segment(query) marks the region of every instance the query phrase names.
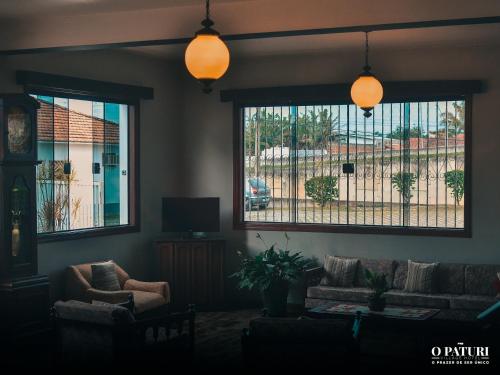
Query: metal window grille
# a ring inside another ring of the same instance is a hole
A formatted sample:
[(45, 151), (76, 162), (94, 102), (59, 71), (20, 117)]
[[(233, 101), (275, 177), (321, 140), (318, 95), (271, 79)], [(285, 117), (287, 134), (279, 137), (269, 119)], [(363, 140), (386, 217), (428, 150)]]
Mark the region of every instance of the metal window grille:
[(367, 119), (355, 105), (308, 105), (264, 107), (243, 107), (242, 112), (244, 128), (243, 137), (243, 188), (242, 205), (244, 209), (243, 218), (244, 222), (323, 224), (464, 229), (465, 169), (465, 100), (449, 100), (447, 101), (387, 103), (376, 106), (373, 116)]

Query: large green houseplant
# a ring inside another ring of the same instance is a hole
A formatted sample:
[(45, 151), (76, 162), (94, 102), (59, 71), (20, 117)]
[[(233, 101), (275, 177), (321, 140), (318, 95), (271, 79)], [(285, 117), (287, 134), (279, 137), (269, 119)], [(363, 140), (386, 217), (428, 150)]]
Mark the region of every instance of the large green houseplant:
[(285, 234), (287, 246), (283, 249), (279, 249), (277, 244), (268, 247), (259, 233), (257, 236), (266, 246), (266, 250), (259, 253), (254, 256), (245, 257), (239, 252), (242, 257), (241, 270), (230, 276), (239, 279), (238, 286), (241, 289), (256, 289), (261, 292), (264, 306), (269, 316), (286, 316), (287, 299), (290, 283), (301, 275), (307, 263), (302, 256), (300, 252), (292, 253), (288, 250), (288, 246), (289, 236)]

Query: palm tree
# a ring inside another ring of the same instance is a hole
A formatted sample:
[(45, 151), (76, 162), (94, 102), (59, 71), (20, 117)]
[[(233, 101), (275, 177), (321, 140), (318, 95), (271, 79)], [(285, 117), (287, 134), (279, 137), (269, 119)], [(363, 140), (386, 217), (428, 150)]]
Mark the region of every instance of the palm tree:
[(453, 110), (449, 110), (440, 114), (442, 126), (447, 126), (448, 130), (448, 137), (454, 137), (459, 134), (464, 134), (465, 112), (465, 104), (464, 100), (459, 102), (452, 102)]

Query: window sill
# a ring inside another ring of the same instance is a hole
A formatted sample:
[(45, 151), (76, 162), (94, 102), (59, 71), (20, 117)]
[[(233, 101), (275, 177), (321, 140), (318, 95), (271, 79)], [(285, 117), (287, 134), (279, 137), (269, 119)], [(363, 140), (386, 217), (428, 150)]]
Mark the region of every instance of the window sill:
[(38, 234), (37, 238), (39, 243), (45, 243), (61, 241), (65, 241), (104, 236), (108, 236), (112, 235), (132, 233), (140, 231), (140, 225), (122, 225), (118, 226), (99, 228), (94, 228), (75, 230), (61, 232)]
[(472, 236), (470, 228), (467, 224), (465, 228), (435, 228), (413, 227), (402, 227), (396, 226), (390, 227), (386, 226), (354, 225), (322, 224), (300, 223), (243, 222), (235, 222), (232, 229), (239, 230), (288, 231), (307, 232), (342, 233), (353, 234), (375, 234), (404, 235), (425, 236), (448, 237), (471, 238)]

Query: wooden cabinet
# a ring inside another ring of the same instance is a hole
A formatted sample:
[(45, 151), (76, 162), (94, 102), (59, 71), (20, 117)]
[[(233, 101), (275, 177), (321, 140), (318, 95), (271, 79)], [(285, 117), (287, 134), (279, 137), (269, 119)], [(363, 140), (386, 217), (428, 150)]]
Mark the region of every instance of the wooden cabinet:
[(171, 293), (171, 302), (173, 307), (177, 309), (184, 308), (187, 304), (194, 303), (198, 309), (206, 310), (220, 308), (224, 303), (224, 261), (225, 241), (216, 239), (179, 239), (169, 240), (160, 240), (155, 243), (158, 258), (159, 274), (160, 279), (169, 282)]

